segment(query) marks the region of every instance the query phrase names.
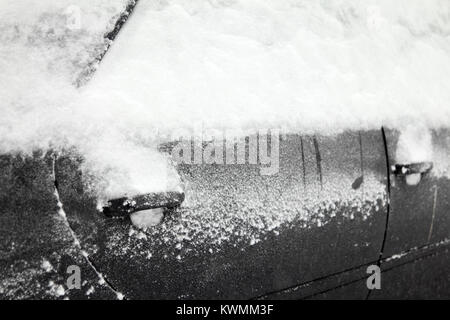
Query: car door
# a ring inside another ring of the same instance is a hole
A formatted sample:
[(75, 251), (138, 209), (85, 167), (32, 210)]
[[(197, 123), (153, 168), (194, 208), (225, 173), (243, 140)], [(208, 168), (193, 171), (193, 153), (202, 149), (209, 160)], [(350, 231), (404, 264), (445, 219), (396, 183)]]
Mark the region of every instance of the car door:
[[(377, 262), (382, 244), (386, 221), (386, 164), (381, 131), (365, 132), (347, 132), (334, 136), (321, 136), (283, 135), (279, 137), (279, 172), (267, 176), (261, 175), (259, 165), (241, 164), (179, 164), (177, 168), (186, 187), (186, 202), (160, 225), (146, 231), (137, 230), (126, 220), (112, 220), (97, 211), (95, 198), (83, 189), (81, 166), (83, 159), (66, 156), (60, 157), (56, 163), (56, 175), (60, 197), (70, 222), (91, 258), (106, 277), (128, 298), (189, 298), (196, 299), (229, 298), (238, 299), (286, 297), (293, 298), (304, 298), (366, 276), (366, 266)], [(363, 298), (367, 293), (367, 287), (363, 284), (351, 292), (353, 297)]]
[[(389, 221), (381, 266), (383, 283), (382, 290), (377, 290), (373, 292), (372, 298), (448, 298), (450, 279), (448, 272), (448, 249), (450, 234), (450, 217), (448, 213), (450, 206), (448, 196), (450, 187), (447, 172), (448, 155), (450, 148), (448, 130), (437, 130), (432, 132), (431, 136), (433, 168), (431, 172), (422, 176), (421, 182), (413, 185), (407, 183), (404, 176), (398, 176), (391, 174)], [(386, 133), (390, 166), (397, 164), (396, 153), (398, 146), (400, 133), (395, 130), (387, 130)]]

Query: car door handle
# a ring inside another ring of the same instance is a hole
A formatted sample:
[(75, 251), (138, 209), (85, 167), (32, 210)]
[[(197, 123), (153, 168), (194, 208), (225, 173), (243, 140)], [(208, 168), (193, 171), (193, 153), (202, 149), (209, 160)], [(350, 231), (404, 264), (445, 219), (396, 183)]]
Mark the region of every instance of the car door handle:
[(422, 176), (428, 173), (432, 170), (433, 166), (433, 162), (416, 162), (418, 163), (402, 164), (396, 164), (391, 166), (391, 171), (396, 177), (400, 178), (404, 178), (408, 185), (417, 185), (421, 180)]

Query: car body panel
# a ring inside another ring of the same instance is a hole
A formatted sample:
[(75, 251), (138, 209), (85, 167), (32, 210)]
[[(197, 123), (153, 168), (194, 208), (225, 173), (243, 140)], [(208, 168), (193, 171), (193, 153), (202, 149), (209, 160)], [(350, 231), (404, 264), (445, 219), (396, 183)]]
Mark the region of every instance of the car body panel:
[[(384, 162), (382, 138), (378, 130), (360, 135), (356, 132), (345, 133), (335, 137), (287, 135), (280, 140), (280, 172), (271, 176), (262, 176), (257, 165), (179, 165), (178, 169), (186, 188), (186, 203), (156, 231), (142, 232), (130, 227), (129, 222), (105, 219), (96, 209), (95, 200), (84, 193), (78, 163), (68, 158), (61, 158), (57, 163), (57, 177), (61, 198), (71, 223), (83, 242), (97, 248), (92, 257), (102, 268), (114, 284), (130, 298), (253, 298), (357, 266), (376, 261), (379, 255), (386, 220)], [(365, 186), (354, 190), (351, 185), (362, 174), (361, 155), (364, 162)]]
[[(391, 201), (388, 229), (384, 255), (386, 257), (400, 253), (409, 249), (423, 246), (432, 243), (436, 243), (450, 238), (450, 215), (448, 211), (450, 207), (450, 188), (449, 179), (442, 172), (436, 173), (437, 170), (442, 171), (446, 161), (445, 157), (450, 147), (448, 130), (433, 131), (432, 142), (435, 156), (440, 155), (440, 163), (435, 163), (435, 168), (428, 174), (424, 175), (418, 185), (408, 185), (402, 177), (391, 176), (392, 184), (390, 197)], [(395, 156), (399, 135), (398, 131), (387, 131), (387, 139), (391, 165), (395, 164)]]
[[(385, 249), (381, 261), (379, 254), (383, 243), (387, 214), (386, 197), (387, 183), (384, 147), (381, 131), (347, 132), (333, 137), (286, 135), (280, 139), (280, 170), (277, 175), (262, 176), (258, 165), (177, 165), (186, 189), (186, 202), (169, 216), (162, 225), (144, 232), (132, 227), (129, 220), (108, 218), (97, 210), (97, 198), (85, 188), (81, 168), (82, 158), (71, 153), (59, 156), (55, 163), (56, 180), (62, 207), (71, 226), (59, 215), (53, 181), (53, 157), (49, 155), (19, 158), (2, 155), (1, 170), (4, 183), (2, 187), (2, 264), (7, 271), (1, 277), (1, 298), (48, 298), (52, 299), (115, 298), (118, 291), (130, 299), (156, 298), (163, 299), (214, 299), (225, 298), (248, 299), (296, 299), (437, 297), (445, 298), (450, 286), (448, 279), (448, 224), (445, 200), (436, 204), (433, 232), (428, 242), (434, 193), (415, 193), (397, 184), (393, 189)], [(67, 278), (67, 267), (74, 264), (81, 267), (84, 282), (81, 290), (67, 290), (60, 296), (55, 288), (64, 285)], [(381, 264), (382, 276), (382, 290), (369, 293), (366, 284), (368, 265)], [(430, 180), (444, 190), (447, 180), (430, 176), (414, 188), (430, 188)], [(112, 288), (99, 283), (99, 271)], [(415, 216), (409, 210), (422, 207), (421, 215)], [(361, 203), (368, 204), (366, 215), (361, 213)], [(49, 270), (42, 264), (46, 260), (53, 267)], [(362, 175), (364, 183), (354, 184)]]
[[(63, 217), (58, 213), (53, 174), (53, 157), (38, 152), (31, 156), (16, 156), (4, 155), (0, 156), (0, 174), (2, 181), (0, 185), (0, 271), (0, 299), (60, 299), (64, 298), (79, 299), (112, 299), (116, 297), (104, 284), (100, 284), (98, 276), (85, 259), (80, 248), (76, 246)], [(66, 283), (68, 266), (78, 266), (82, 275), (82, 282), (79, 290), (67, 290)]]

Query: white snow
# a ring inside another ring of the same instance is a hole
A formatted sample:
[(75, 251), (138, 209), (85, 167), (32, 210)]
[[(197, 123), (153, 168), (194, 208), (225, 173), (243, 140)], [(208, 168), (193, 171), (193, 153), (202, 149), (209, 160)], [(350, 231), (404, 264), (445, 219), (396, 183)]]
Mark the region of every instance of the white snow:
[(433, 159), (433, 148), (431, 132), (427, 128), (422, 125), (414, 124), (410, 124), (405, 127), (400, 136), (397, 145), (395, 159), (398, 163), (403, 164), (430, 161)]
[(54, 270), (53, 266), (51, 264), (47, 259), (43, 259), (41, 263), (41, 267), (46, 273), (47, 271), (47, 273), (52, 271), (53, 270)]
[(421, 180), (421, 174), (419, 173), (414, 173), (416, 174), (411, 174), (406, 176), (405, 179), (406, 183), (411, 186), (414, 186), (419, 184)]
[(48, 285), (49, 289), (50, 290), (47, 290), (48, 293), (56, 297), (60, 297), (65, 295), (65, 290), (63, 286), (59, 284), (54, 283), (54, 281), (49, 281)]
[(86, 290), (86, 295), (88, 296), (95, 292), (95, 288), (92, 286), (91, 285), (87, 291)]
[(137, 131), (152, 128), (169, 131), (201, 124), (214, 128), (269, 127), (285, 127), (294, 131), (321, 131), (327, 133), (342, 129), (379, 128), (381, 124), (402, 128), (405, 123), (418, 122), (431, 127), (448, 126), (450, 118), (450, 40), (450, 3), (446, 1), (395, 1), (280, 1), (268, 0), (200, 1), (146, 1), (139, 3), (133, 16), (123, 30), (92, 81), (85, 89), (86, 104), (90, 109), (94, 105), (113, 118), (122, 115), (116, 125), (125, 129), (131, 126)]
[[(155, 209), (151, 209), (139, 211), (135, 212), (130, 215), (131, 221), (136, 228), (144, 229), (160, 224), (164, 216), (162, 208), (157, 208)], [(145, 237), (145, 234), (139, 233), (138, 235), (138, 239), (141, 239)]]
[[(59, 1), (4, 0), (0, 4), (0, 108), (2, 115), (0, 122), (0, 152), (30, 152), (36, 149), (52, 149), (56, 150), (76, 148), (78, 153), (85, 157), (84, 167), (86, 182), (101, 199), (170, 188), (170, 177), (176, 181), (176, 176), (167, 165), (165, 158), (151, 149), (136, 144), (135, 140), (130, 140), (128, 135), (120, 130), (108, 117), (103, 108), (90, 108), (85, 110), (79, 106), (80, 94), (74, 83), (105, 47), (104, 33), (112, 29), (118, 16), (124, 9), (129, 0), (80, 0), (75, 2), (67, 0)], [(79, 28), (73, 28), (69, 14), (76, 8), (80, 15)], [(115, 113), (115, 120), (121, 118), (123, 114)]]
[[(450, 2), (445, 0), (410, 0), (326, 1), (304, 0), (216, 0), (140, 1), (92, 80), (79, 90), (73, 84), (105, 46), (103, 37), (128, 2), (124, 0), (31, 1), (2, 0), (0, 7), (0, 152), (29, 152), (34, 149), (67, 149), (74, 147), (86, 160), (83, 169), (93, 190), (100, 198), (168, 189), (177, 183), (177, 177), (163, 156), (152, 149), (158, 134), (176, 136), (175, 132), (200, 126), (212, 128), (267, 128), (282, 127), (293, 132), (330, 134), (347, 129), (371, 129), (383, 125), (404, 130), (405, 123), (417, 124), (425, 129), (447, 127), (450, 122)], [(74, 12), (79, 14), (79, 26), (73, 24)]]

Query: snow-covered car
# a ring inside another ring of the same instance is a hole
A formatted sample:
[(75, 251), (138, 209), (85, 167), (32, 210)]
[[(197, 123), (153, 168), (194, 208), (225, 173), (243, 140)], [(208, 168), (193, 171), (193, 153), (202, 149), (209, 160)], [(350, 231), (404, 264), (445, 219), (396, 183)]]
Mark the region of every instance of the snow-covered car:
[[(3, 97), (0, 130), (0, 299), (58, 298), (83, 299), (305, 299), (450, 298), (450, 179), (449, 83), (450, 68), (448, 35), (449, 23), (439, 17), (450, 5), (432, 0), (426, 9), (408, 3), (372, 5), (348, 1), (331, 3), (285, 1), (197, 1), (193, 2), (117, 0), (79, 0), (75, 6), (67, 1), (4, 1), (0, 9), (0, 93)], [(369, 281), (373, 271), (380, 270), (379, 283)], [(69, 276), (78, 270), (81, 280)]]

